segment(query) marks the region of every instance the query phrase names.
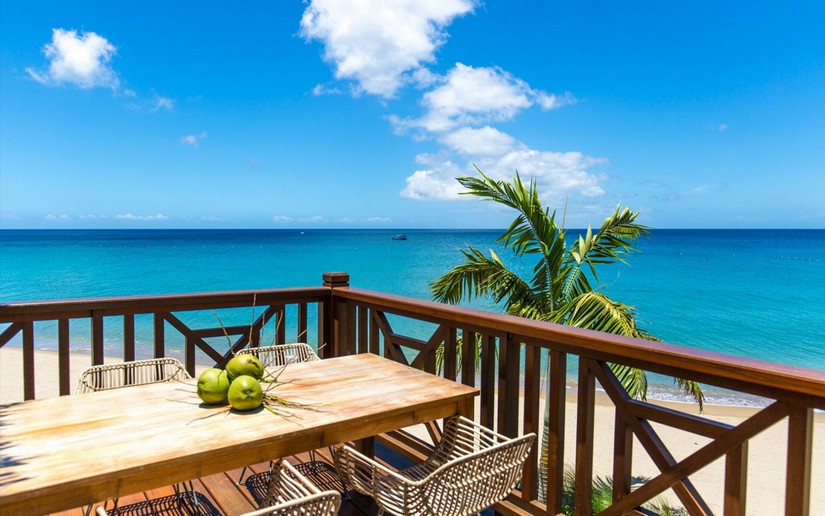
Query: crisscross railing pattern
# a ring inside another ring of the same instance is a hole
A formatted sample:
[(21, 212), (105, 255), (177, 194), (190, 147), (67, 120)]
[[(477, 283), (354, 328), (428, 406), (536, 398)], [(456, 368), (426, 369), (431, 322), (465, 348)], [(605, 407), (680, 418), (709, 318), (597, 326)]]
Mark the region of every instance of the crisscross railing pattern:
[[(596, 384), (606, 392), (616, 409), (613, 455), (613, 505), (602, 514), (625, 514), (636, 510), (670, 488), (688, 514), (713, 514), (713, 506), (725, 514), (746, 514), (746, 490), (748, 471), (748, 441), (783, 419), (788, 426), (784, 496), (786, 514), (809, 514), (814, 408), (825, 408), (825, 373), (749, 360), (659, 343), (626, 338), (350, 288), (342, 288), (333, 295), (337, 353), (377, 352), (391, 359), (481, 388), (478, 421), (509, 436), (543, 430), (548, 450), (545, 469), (541, 472), (537, 446), (525, 466), (522, 489), (508, 499), (510, 509), (538, 513), (561, 513), (564, 502), (563, 481), (565, 462), (575, 462), (575, 514), (591, 514)], [(685, 378), (768, 398), (771, 404), (735, 427), (706, 418), (629, 398), (610, 369), (608, 362), (630, 365), (654, 372)], [(651, 423), (667, 426), (710, 439), (709, 443), (682, 460), (675, 459)], [(723, 456), (725, 466), (723, 500), (709, 503), (691, 481), (691, 476)], [(564, 429), (568, 370), (568, 357), (577, 360), (575, 457), (565, 457)], [(631, 490), (634, 438), (661, 473)], [(426, 321), (429, 329), (412, 336), (396, 329), (407, 320)], [(549, 424), (542, 429), (543, 397), (548, 397)], [(407, 445), (400, 437), (396, 445), (401, 450)], [(548, 479), (546, 486), (539, 483), (539, 476)], [(537, 501), (542, 490), (544, 503)]]
[[(748, 467), (748, 441), (776, 423), (787, 426), (787, 441), (776, 443), (776, 451), (785, 457), (785, 485), (776, 487), (776, 498), (783, 499), (785, 514), (802, 515), (810, 513), (814, 409), (825, 409), (825, 372), (745, 359), (661, 343), (637, 340), (480, 311), (351, 288), (346, 273), (326, 273), (323, 287), (217, 293), (0, 304), (0, 347), (12, 342), (23, 347), (23, 399), (35, 398), (35, 323), (51, 321), (56, 327), (61, 395), (70, 393), (69, 342), (78, 321), (86, 321), (91, 349), (90, 366), (104, 363), (104, 325), (119, 317), (124, 360), (136, 359), (135, 317), (147, 313), (153, 320), (152, 354), (159, 359), (169, 354), (170, 331), (185, 338), (183, 361), (191, 374), (197, 360), (220, 363), (244, 347), (261, 345), (260, 333), (271, 327), (276, 345), (294, 340), (316, 344), (321, 358), (369, 352), (481, 389), (476, 421), (510, 438), (532, 432), (541, 435), (548, 452), (540, 462), (538, 442), (524, 466), (521, 488), (496, 507), (500, 510), (556, 515), (565, 501), (562, 480), (566, 463), (573, 463), (577, 489), (573, 502), (575, 514), (591, 514), (590, 487), (594, 477), (594, 439), (596, 386), (601, 386), (615, 408), (613, 447), (613, 504), (604, 514), (632, 513), (660, 493), (670, 490), (690, 514), (747, 514), (747, 482), (765, 472)], [(770, 404), (736, 426), (629, 398), (610, 371), (608, 363), (624, 364), (767, 398)], [(254, 306), (261, 312), (253, 321), (239, 325), (199, 327), (186, 323), (188, 313)], [(692, 481), (692, 476), (721, 457), (725, 467), (722, 500), (707, 499)], [(708, 440), (687, 457), (675, 458), (655, 429), (661, 424)], [(634, 440), (661, 473), (631, 490)], [(382, 438), (386, 444), (411, 457), (428, 455), (420, 442), (395, 432)], [(568, 373), (577, 362), (575, 414), (567, 414)], [(576, 417), (574, 456), (565, 455), (565, 419)], [(209, 345), (208, 338), (232, 336), (228, 350)], [(545, 406), (550, 415), (548, 425), (541, 424)], [(433, 424), (430, 431), (437, 440), (441, 431)]]

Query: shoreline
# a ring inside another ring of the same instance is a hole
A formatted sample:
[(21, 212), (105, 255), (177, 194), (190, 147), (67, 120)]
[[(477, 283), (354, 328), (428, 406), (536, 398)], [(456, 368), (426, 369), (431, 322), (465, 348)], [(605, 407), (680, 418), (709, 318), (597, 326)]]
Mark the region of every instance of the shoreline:
[[(787, 445), (787, 424), (780, 422), (753, 438), (749, 442), (747, 514), (764, 515), (783, 513), (783, 503), (776, 494), (784, 495), (785, 475), (785, 452)], [(601, 477), (612, 476), (614, 406), (607, 395), (597, 392), (595, 405), (594, 452), (594, 473)], [(22, 349), (5, 347), (0, 349), (0, 405), (22, 401)], [(676, 401), (648, 400), (655, 404), (731, 425), (737, 425), (758, 411), (757, 407), (706, 404), (704, 410), (700, 415), (695, 404)], [(815, 413), (814, 418), (811, 499), (811, 507), (825, 507), (825, 413)], [(724, 457), (691, 476), (691, 480), (715, 512), (721, 512), (722, 489), (724, 485)], [(57, 397), (59, 389), (57, 370), (58, 356), (56, 352), (35, 351), (36, 399)], [(680, 461), (711, 441), (705, 438), (653, 423), (654, 428), (675, 458)], [(565, 461), (571, 468), (575, 458), (576, 416), (576, 393), (568, 391), (565, 424)], [(634, 440), (633, 463), (633, 475), (651, 478), (660, 473), (636, 439)], [(90, 355), (71, 353), (70, 358), (70, 382), (73, 391), (79, 376), (90, 365)], [(663, 497), (672, 502), (677, 501), (672, 492), (666, 491)], [(106, 363), (118, 362), (122, 359), (106, 356)], [(685, 405), (694, 405), (695, 411)], [(199, 370), (208, 366), (198, 365)]]

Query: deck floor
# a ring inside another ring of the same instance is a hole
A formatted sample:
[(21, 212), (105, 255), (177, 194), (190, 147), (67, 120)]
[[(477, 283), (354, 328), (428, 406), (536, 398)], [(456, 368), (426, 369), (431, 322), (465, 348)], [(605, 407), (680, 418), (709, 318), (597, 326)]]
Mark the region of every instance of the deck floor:
[[(113, 504), (111, 500), (106, 503), (106, 509), (109, 515), (135, 516), (158, 515), (201, 515), (205, 516), (236, 515), (255, 510), (265, 494), (268, 480), (269, 463), (261, 463), (252, 466), (246, 471), (240, 485), (236, 483), (241, 473), (240, 469), (220, 473), (197, 479), (192, 481), (198, 500), (197, 507), (187, 499), (183, 501), (176, 499), (174, 487), (169, 486), (119, 498), (117, 509), (113, 509)], [(302, 473), (323, 490), (332, 489), (343, 491), (343, 486), (336, 474), (328, 450), (318, 450), (315, 458), (319, 461), (312, 464), (308, 453), (286, 458)], [(378, 508), (370, 498), (356, 493), (349, 493), (343, 498), (340, 514), (347, 516), (377, 515)], [(72, 510), (54, 513), (63, 516), (83, 516), (85, 508), (77, 508)]]

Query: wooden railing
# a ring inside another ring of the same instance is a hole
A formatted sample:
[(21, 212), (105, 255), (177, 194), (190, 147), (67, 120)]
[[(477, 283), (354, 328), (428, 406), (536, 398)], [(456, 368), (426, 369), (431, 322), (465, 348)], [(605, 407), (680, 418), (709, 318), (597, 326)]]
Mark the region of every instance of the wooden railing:
[[(597, 382), (615, 406), (613, 450), (613, 505), (601, 514), (647, 513), (642, 505), (670, 489), (689, 514), (712, 514), (711, 506), (720, 507), (724, 514), (746, 514), (746, 488), (749, 475), (761, 474), (748, 469), (748, 442), (776, 422), (787, 421), (787, 441), (776, 446), (785, 450), (785, 487), (777, 486), (776, 497), (784, 496), (785, 514), (801, 515), (810, 513), (814, 408), (825, 409), (825, 372), (768, 363), (660, 343), (626, 338), (519, 318), (352, 288), (346, 273), (326, 273), (323, 287), (266, 291), (102, 299), (0, 305), (0, 323), (7, 326), (0, 335), (0, 347), (22, 333), (25, 399), (34, 398), (34, 322), (57, 320), (61, 394), (68, 394), (69, 319), (90, 320), (91, 364), (103, 362), (103, 317), (122, 317), (124, 359), (135, 359), (134, 314), (151, 314), (154, 319), (153, 351), (156, 357), (166, 353), (166, 326), (170, 326), (186, 338), (185, 362), (192, 371), (198, 352), (219, 363), (227, 359), (230, 350), (218, 350), (203, 339), (227, 333), (238, 338), (231, 344), (233, 351), (259, 342), (260, 331), (274, 322), (275, 342), (287, 342), (287, 326), (319, 347), (322, 357), (371, 352), (481, 389), (477, 419), (487, 426), (511, 436), (529, 432), (545, 433), (548, 452), (545, 470), (541, 472), (538, 443), (527, 463), (520, 488), (496, 508), (502, 513), (555, 514), (562, 511), (565, 437), (566, 402), (568, 365), (577, 360), (575, 456), (575, 514), (591, 514), (591, 488), (594, 475), (594, 412)], [(629, 398), (609, 368), (608, 363), (625, 364), (653, 372), (688, 379), (770, 399), (770, 404), (736, 426)], [(249, 324), (192, 329), (181, 321), (181, 312), (256, 306), (262, 312)], [(709, 442), (680, 461), (673, 456), (651, 423), (672, 427), (704, 438)], [(689, 478), (719, 458), (724, 458), (723, 501), (709, 504)], [(662, 473), (631, 490), (634, 439)], [(394, 435), (383, 439), (397, 451), (416, 457), (424, 451), (415, 439)], [(544, 501), (539, 502), (539, 474), (548, 479)], [(548, 428), (542, 428), (543, 397), (550, 412)], [(308, 332), (308, 308), (317, 319), (317, 329)], [(443, 350), (442, 371), (436, 371), (438, 348)], [(296, 314), (292, 322), (286, 313)]]
[[(90, 366), (104, 363), (104, 342), (106, 338), (104, 318), (108, 319), (108, 326), (119, 319), (117, 335), (123, 346), (117, 356), (128, 362), (136, 359), (136, 316), (147, 315), (152, 318), (151, 355), (155, 359), (169, 355), (168, 342), (170, 329), (182, 336), (185, 342), (181, 357), (189, 373), (194, 375), (196, 362), (223, 364), (237, 351), (249, 345), (258, 346), (264, 329), (270, 328), (274, 344), (287, 342), (286, 328), (292, 327), (296, 330), (291, 340), (325, 342), (323, 307), (331, 294), (327, 287), (280, 290), (244, 291), (198, 294), (124, 297), (0, 304), (0, 323), (8, 326), (0, 332), (0, 348), (17, 338), (22, 343), (23, 399), (35, 399), (35, 322), (51, 322), (52, 329), (45, 338), (57, 342), (59, 393), (65, 396), (73, 391), (70, 376), (70, 351), (73, 334), (80, 333), (90, 348)], [(257, 308), (253, 321), (225, 326), (215, 313), (218, 309)], [(207, 311), (206, 325), (196, 328), (182, 320), (184, 314)], [(317, 309), (317, 331), (310, 333), (308, 326), (310, 307)], [(206, 340), (217, 337), (222, 341), (234, 339), (220, 351)], [(294, 321), (287, 320), (287, 309), (294, 306)], [(77, 331), (77, 325), (86, 320), (85, 331)], [(76, 323), (70, 330), (70, 321)]]

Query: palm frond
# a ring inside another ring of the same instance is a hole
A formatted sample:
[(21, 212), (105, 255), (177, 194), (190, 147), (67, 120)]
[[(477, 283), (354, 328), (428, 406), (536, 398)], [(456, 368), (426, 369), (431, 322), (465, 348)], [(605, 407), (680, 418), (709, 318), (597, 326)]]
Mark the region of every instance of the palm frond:
[(579, 237), (573, 244), (567, 258), (567, 264), (587, 265), (594, 277), (598, 278), (596, 264), (626, 263), (626, 256), (630, 253), (638, 250), (634, 243), (638, 238), (648, 235), (650, 231), (648, 227), (634, 222), (639, 214), (626, 207), (622, 209), (618, 205), (612, 215), (605, 219), (598, 231), (594, 234), (590, 226), (585, 235)]
[(565, 253), (564, 230), (555, 223), (555, 214), (542, 206), (535, 182), (531, 181), (529, 186), (524, 183), (517, 172), (511, 182), (493, 180), (477, 168), (481, 177), (461, 177), (457, 180), (468, 190), (463, 194), (474, 195), (485, 200), (496, 202), (514, 209), (519, 213), (504, 233), (497, 240), (519, 256), (537, 254), (541, 255), (541, 271), (534, 275), (533, 288), (552, 289), (552, 278), (563, 262)]
[(519, 276), (508, 269), (491, 250), (489, 259), (481, 251), (469, 246), (467, 250), (461, 250), (466, 260), (429, 284), (435, 301), (457, 304), (463, 299), (488, 296), (497, 303), (504, 302), (508, 305), (526, 301), (532, 296), (532, 290)]
[(648, 388), (648, 381), (645, 371), (627, 365), (614, 363), (609, 363), (609, 367), (631, 398), (645, 400)]
[(699, 406), (699, 411), (702, 412), (704, 406), (705, 396), (700, 383), (693, 380), (688, 380), (676, 377), (674, 377), (674, 381), (684, 393), (692, 397)]
[(558, 294), (559, 298), (565, 301), (569, 301), (577, 297), (593, 290), (589, 280), (580, 263), (572, 263), (563, 268), (556, 277), (555, 280), (558, 284), (554, 289)]
[(552, 321), (562, 324), (631, 337), (641, 337), (640, 333), (636, 326), (632, 307), (619, 302), (614, 301), (602, 293), (591, 291), (578, 296), (559, 308), (553, 316)]

